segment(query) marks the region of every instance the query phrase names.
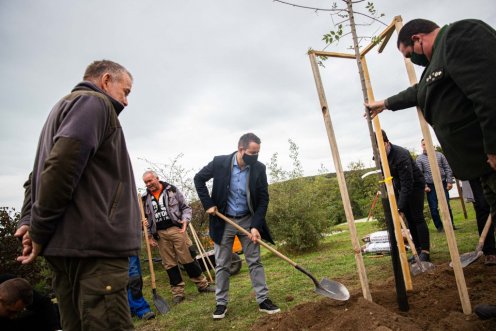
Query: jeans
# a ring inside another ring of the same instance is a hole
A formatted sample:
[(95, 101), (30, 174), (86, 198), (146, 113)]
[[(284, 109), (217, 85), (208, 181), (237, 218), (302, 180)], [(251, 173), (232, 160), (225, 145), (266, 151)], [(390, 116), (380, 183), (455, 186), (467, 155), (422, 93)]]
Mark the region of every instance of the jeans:
[[(438, 230), (442, 229), (443, 227), (438, 208), (438, 201), (436, 192), (435, 187), (433, 183), (427, 183), (428, 187), (430, 188), (430, 192), (427, 192), (427, 198), (431, 216), (435, 225)], [(449, 192), (446, 188), (447, 184), (444, 180), (442, 183), (444, 192), (445, 192), (447, 202), (451, 219), (452, 224), (454, 225), (453, 220), (453, 216), (449, 201)]]
[(129, 259), (129, 273), (128, 296), (128, 300), (132, 316), (133, 315), (137, 315), (140, 319), (145, 314), (151, 311), (150, 307), (146, 300), (143, 298), (142, 289), (143, 282), (142, 284), (141, 268), (140, 263), (139, 256), (131, 256)]

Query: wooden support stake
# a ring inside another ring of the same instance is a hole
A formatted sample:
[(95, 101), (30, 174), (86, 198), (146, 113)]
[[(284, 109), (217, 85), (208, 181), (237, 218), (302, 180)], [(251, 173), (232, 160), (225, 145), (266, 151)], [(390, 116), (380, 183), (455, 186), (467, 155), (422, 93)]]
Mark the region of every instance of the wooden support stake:
[[(440, 207), (442, 221), (446, 236), (454, 272), (463, 312), (468, 315), (472, 313), (470, 300), (461, 263), (455, 236), (453, 229), (446, 198), (442, 184), (440, 172), (435, 153), (431, 136), (428, 125), (419, 107), (417, 107), (417, 111), (423, 136), (425, 143), (430, 166)], [(404, 59), (409, 79), (412, 85), (417, 83), (416, 75), (410, 59)], [(396, 31), (399, 33), (403, 25), (401, 17), (397, 17), (396, 22)]]
[(355, 59), (355, 56), (352, 54), (343, 53), (333, 52), (321, 51), (313, 50), (312, 50), (307, 53), (309, 54), (313, 53), (314, 54), (317, 56), (333, 57), (344, 58), (348, 58)]
[[(373, 120), (374, 129), (376, 136), (382, 167), (384, 174), (385, 181), (395, 231), (395, 235), (399, 252), (400, 259), (406, 290), (410, 292), (413, 288), (410, 270), (407, 256), (402, 234), (396, 198), (395, 195), (389, 166), (383, 138), (381, 126), (377, 115)], [(371, 85), (367, 63), (364, 56), (361, 60), (363, 69), (369, 102), (374, 102), (374, 96)]]
[(367, 218), (367, 222), (369, 221), (372, 215), (373, 211), (374, 208), (381, 192), (379, 191), (377, 191), (370, 208), (369, 211)]
[(314, 53), (309, 53), (310, 60), (318, 94), (324, 121), (327, 133), (337, 177), (344, 209), (349, 229), (360, 281), (364, 298), (372, 302), (372, 299), (369, 287), (368, 279), (358, 238), (348, 192), (337, 145), (329, 111), (316, 58)]
[(209, 277), (210, 283), (214, 283), (212, 276), (210, 272), (209, 267), (206, 262), (205, 259), (209, 259), (208, 255), (207, 257), (205, 251), (202, 246), (195, 230), (190, 221), (189, 223), (189, 227), (197, 247), (200, 252), (200, 255), (206, 271)]
[(372, 42), (363, 49), (360, 53), (360, 57), (362, 58), (373, 48), (380, 43), (379, 54), (383, 49), (389, 40), (394, 31), (395, 25), (395, 21), (393, 18), (393, 20), (379, 36), (377, 36), (377, 39), (381, 41), (378, 43), (374, 43)]
[(464, 216), (464, 219), (467, 220), (468, 218), (465, 202), (463, 196), (463, 191), (461, 186), (460, 185), (459, 180), (455, 178), (455, 182), (457, 189), (458, 194), (459, 196), (460, 204), (461, 204)]

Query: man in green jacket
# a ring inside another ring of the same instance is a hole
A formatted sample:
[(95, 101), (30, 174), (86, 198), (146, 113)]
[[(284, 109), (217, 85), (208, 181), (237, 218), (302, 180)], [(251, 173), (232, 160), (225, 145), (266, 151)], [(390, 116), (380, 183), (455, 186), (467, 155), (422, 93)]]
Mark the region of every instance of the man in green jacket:
[[(397, 110), (416, 106), (420, 107), (426, 120), (433, 128), (456, 178), (464, 180), (480, 178), (486, 198), (491, 207), (494, 220), (496, 209), (496, 94), (493, 90), (496, 86), (496, 31), (484, 22), (472, 19), (459, 21), (440, 28), (436, 23), (422, 19), (415, 19), (404, 25), (398, 36), (397, 46), (401, 53), (415, 64), (426, 67), (419, 82), (396, 95), (380, 101), (372, 102), (366, 105), (372, 117), (386, 109)], [(485, 256), (486, 264), (496, 264), (496, 255)]]

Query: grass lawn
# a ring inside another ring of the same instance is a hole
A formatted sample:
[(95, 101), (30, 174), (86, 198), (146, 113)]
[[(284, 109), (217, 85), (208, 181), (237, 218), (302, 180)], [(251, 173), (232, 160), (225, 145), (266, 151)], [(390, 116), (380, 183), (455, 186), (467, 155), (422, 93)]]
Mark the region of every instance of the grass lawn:
[[(230, 301), (226, 318), (218, 321), (212, 320), (212, 314), (215, 307), (214, 293), (200, 294), (185, 274), (183, 276), (186, 282), (186, 300), (178, 305), (171, 305), (171, 310), (168, 314), (159, 316), (153, 321), (142, 321), (135, 319), (136, 330), (249, 330), (256, 319), (264, 315), (258, 309), (252, 289), (247, 266), (243, 256), (243, 266), (240, 272), (230, 278)], [(347, 224), (341, 224), (331, 229), (337, 233), (325, 238), (317, 251), (298, 255), (288, 254), (290, 258), (312, 273), (318, 279), (325, 277), (336, 280), (344, 284), (351, 291), (361, 291)], [(262, 248), (262, 260), (264, 264), (271, 299), (284, 311), (290, 310), (294, 306), (305, 302), (321, 300), (322, 296), (316, 294), (311, 280), (284, 261)], [(471, 251), (475, 249), (478, 239), (475, 215), (471, 204), (467, 204), (468, 220), (464, 219), (459, 200), (451, 200), (456, 226), (460, 228), (455, 233), (460, 253)], [(392, 277), (391, 259), (387, 256), (364, 255), (364, 259), (368, 278), (371, 283)], [(445, 233), (438, 233), (430, 220), (428, 221), (431, 238), (431, 258), (434, 264), (448, 263), (450, 259)], [(155, 263), (158, 293), (171, 304), (171, 297), (167, 275), (161, 264)], [(142, 293), (153, 308), (149, 274), (146, 263), (142, 263), (144, 288)], [(359, 239), (370, 232), (379, 231), (377, 222), (356, 223)]]

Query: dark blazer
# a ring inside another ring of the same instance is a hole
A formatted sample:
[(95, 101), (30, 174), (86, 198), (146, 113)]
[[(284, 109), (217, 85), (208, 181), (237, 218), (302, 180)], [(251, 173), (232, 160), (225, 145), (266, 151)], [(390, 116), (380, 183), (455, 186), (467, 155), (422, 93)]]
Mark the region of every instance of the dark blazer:
[[(219, 212), (225, 214), (227, 204), (232, 167), (232, 160), (235, 153), (228, 155), (216, 156), (213, 160), (196, 174), (194, 178), (194, 183), (201, 202), (205, 210), (210, 208), (216, 206)], [(249, 199), (248, 203), (250, 211), (252, 215), (251, 222), (251, 228), (256, 228), (260, 233), (262, 238), (273, 243), (265, 218), (269, 202), (268, 185), (265, 165), (257, 161), (254, 165), (250, 167), (249, 178), (249, 192), (247, 192)], [(225, 221), (213, 215), (209, 215), (210, 219), (209, 228), (209, 232), (212, 239), (215, 243), (220, 244), (225, 226)], [(212, 194), (210, 196), (206, 182), (213, 178)]]
[(387, 157), (394, 186), (395, 192), (397, 197), (398, 209), (403, 212), (407, 206), (409, 197), (414, 190), (424, 190), (425, 184), (424, 176), (413, 159), (408, 150), (402, 147), (391, 144), (391, 149)]
[(445, 155), (456, 177), (460, 179), (474, 179), (485, 175), (493, 171), (487, 163), (487, 154), (496, 154), (496, 69), (496, 31), (484, 22), (476, 20), (462, 20), (443, 27), (436, 38), (430, 63), (423, 73), (419, 83), (394, 96), (387, 99), (388, 109), (397, 110), (415, 106), (420, 107), (427, 122), (431, 124), (442, 147)]

